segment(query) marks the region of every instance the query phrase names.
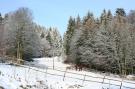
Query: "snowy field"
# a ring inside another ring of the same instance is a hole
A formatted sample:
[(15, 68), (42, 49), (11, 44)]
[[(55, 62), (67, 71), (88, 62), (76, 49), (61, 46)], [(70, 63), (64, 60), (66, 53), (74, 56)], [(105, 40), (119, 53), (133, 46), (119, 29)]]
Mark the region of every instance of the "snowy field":
[[(120, 86), (114, 86), (117, 85), (121, 85), (121, 82), (118, 82), (122, 80), (123, 79), (106, 76), (105, 78), (113, 79), (119, 81), (107, 80), (109, 79), (104, 79), (104, 75), (103, 75), (96, 73), (89, 72), (83, 71), (67, 70), (67, 72), (64, 72), (67, 66), (69, 66), (70, 65), (63, 64), (59, 58), (55, 56), (54, 60), (55, 70), (51, 69), (53, 65), (53, 58), (38, 58), (34, 59), (35, 61), (29, 64), (37, 67), (23, 67), (4, 64), (0, 64), (0, 86), (1, 86), (5, 89), (120, 89)], [(121, 89), (135, 89), (135, 82), (133, 81), (123, 80), (122, 87)], [(59, 69), (60, 71), (56, 70)], [(83, 76), (86, 75), (88, 76)], [(88, 81), (83, 81), (86, 80)], [(130, 83), (127, 82), (132, 82)], [(113, 84), (115, 85), (110, 85)], [(130, 87), (132, 88), (127, 88)], [(93, 77), (90, 77), (91, 76)], [(98, 78), (99, 77), (101, 78)], [(105, 83), (102, 83), (103, 82)]]

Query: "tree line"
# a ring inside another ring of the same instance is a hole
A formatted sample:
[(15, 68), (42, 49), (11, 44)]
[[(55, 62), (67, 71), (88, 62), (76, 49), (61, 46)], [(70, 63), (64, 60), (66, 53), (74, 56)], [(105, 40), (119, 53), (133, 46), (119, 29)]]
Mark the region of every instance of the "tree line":
[(29, 61), (36, 57), (49, 57), (62, 55), (61, 54), (62, 38), (57, 28), (52, 27), (48, 28), (46, 28), (42, 26), (37, 24), (33, 21), (33, 17), (32, 12), (30, 9), (26, 8), (22, 7), (24, 8), (19, 8), (18, 10), (11, 12), (7, 13), (3, 18), (1, 14), (0, 15), (0, 55), (4, 57), (4, 56), (8, 56), (13, 57), (18, 59), (29, 60)]
[(82, 18), (78, 15), (76, 18), (70, 17), (68, 23), (67, 30), (64, 35), (63, 41), (64, 53), (66, 55), (66, 59), (63, 61), (66, 63), (72, 63), (77, 65), (81, 65), (89, 69), (94, 69), (98, 70), (103, 71), (120, 74), (122, 75), (133, 74), (135, 73), (135, 24), (135, 10), (131, 10), (127, 15), (123, 8), (117, 8), (114, 15), (112, 14), (110, 10), (103, 10), (100, 17), (99, 18), (95, 18), (93, 14), (94, 13), (89, 12)]

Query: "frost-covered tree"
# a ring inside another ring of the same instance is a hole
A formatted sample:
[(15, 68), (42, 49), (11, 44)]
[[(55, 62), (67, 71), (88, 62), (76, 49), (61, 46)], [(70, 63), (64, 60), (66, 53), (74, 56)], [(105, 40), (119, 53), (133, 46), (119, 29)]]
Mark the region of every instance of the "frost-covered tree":
[[(112, 15), (110, 10), (106, 11), (107, 10), (103, 10), (103, 12), (101, 15), (100, 20), (99, 18), (95, 19), (92, 13), (89, 12), (83, 17), (82, 22), (80, 19), (79, 15), (75, 21), (75, 25), (76, 24), (74, 29), (72, 29), (72, 35), (68, 33), (71, 32), (68, 30), (64, 36), (64, 45), (67, 45), (67, 41), (68, 42), (68, 46), (64, 46), (65, 48), (66, 50), (67, 48), (69, 53), (68, 53), (65, 61), (70, 63), (79, 64), (86, 66), (89, 68), (92, 68), (104, 71), (108, 71), (114, 73), (118, 73), (122, 75), (131, 74), (131, 73), (135, 73), (135, 65), (134, 67), (135, 61), (135, 53), (134, 46), (135, 48), (134, 42), (135, 44), (135, 38), (134, 33), (135, 35), (134, 26), (135, 28), (134, 19), (134, 10), (130, 11), (130, 13), (126, 15), (126, 14), (123, 8), (117, 8), (116, 11), (115, 16)], [(81, 25), (77, 25), (79, 21)]]
[(51, 48), (50, 49), (50, 54), (49, 52), (50, 56), (60, 56), (61, 54), (62, 48), (61, 50), (62, 46), (62, 38), (58, 30), (56, 29), (58, 28), (52, 28), (51, 30), (49, 29), (48, 33), (46, 37), (46, 38), (49, 43)]
[(6, 22), (5, 28), (7, 33), (6, 37), (5, 41), (6, 39), (7, 49), (7, 55), (11, 55), (16, 57), (17, 59), (21, 59), (28, 60), (33, 57), (38, 56), (39, 46), (39, 38), (37, 34), (34, 29), (34, 27), (32, 21), (32, 15), (31, 11), (27, 8), (21, 8), (16, 11), (11, 13), (10, 14), (8, 17), (7, 24)]
[(1, 14), (0, 12), (0, 25), (2, 23), (3, 19), (2, 15)]
[(75, 28), (75, 19), (71, 17), (70, 18), (68, 24), (67, 30), (66, 33), (65, 37), (66, 35), (65, 39), (66, 37), (64, 46), (66, 55), (69, 55), (70, 53), (69, 48), (70, 50), (70, 42), (72, 38)]
[(4, 21), (2, 15), (1, 17), (1, 12), (0, 14), (0, 55), (4, 54), (3, 53), (2, 50), (3, 52), (3, 42), (4, 30)]

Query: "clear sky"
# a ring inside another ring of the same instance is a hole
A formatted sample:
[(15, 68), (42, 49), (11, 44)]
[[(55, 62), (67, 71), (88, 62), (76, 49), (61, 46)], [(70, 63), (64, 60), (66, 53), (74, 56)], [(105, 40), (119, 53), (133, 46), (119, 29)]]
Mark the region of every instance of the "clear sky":
[(0, 11), (2, 14), (3, 15), (8, 12), (13, 11), (20, 7), (27, 7), (31, 9), (33, 11), (34, 21), (43, 26), (47, 27), (51, 26), (56, 27), (58, 28), (61, 34), (63, 34), (66, 30), (67, 25), (69, 17), (72, 16), (74, 17), (78, 15), (78, 13), (81, 17), (84, 16), (87, 12), (88, 11), (93, 12), (95, 16), (99, 16), (103, 9), (109, 9), (114, 13), (117, 7), (118, 8), (124, 8), (126, 12), (129, 12), (130, 9), (135, 10), (135, 0), (0, 0)]

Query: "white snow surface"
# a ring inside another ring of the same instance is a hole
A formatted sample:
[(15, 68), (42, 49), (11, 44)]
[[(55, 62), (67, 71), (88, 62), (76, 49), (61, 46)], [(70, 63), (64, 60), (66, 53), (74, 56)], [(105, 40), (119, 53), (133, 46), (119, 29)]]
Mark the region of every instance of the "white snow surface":
[[(120, 86), (118, 86), (107, 84), (102, 84), (104, 76), (103, 74), (95, 73), (91, 72), (83, 71), (67, 70), (67, 73), (65, 74), (66, 67), (71, 65), (69, 65), (63, 64), (61, 58), (57, 57), (53, 57), (55, 58), (37, 58), (33, 59), (36, 61), (29, 63), (29, 64), (37, 67), (31, 67), (25, 68), (22, 66), (16, 66), (4, 64), (0, 64), (0, 86), (1, 86), (5, 89), (24, 89), (25, 86), (25, 89), (120, 89)], [(130, 88), (135, 89), (135, 81), (123, 80), (122, 87), (121, 89), (131, 89), (126, 87), (132, 87)], [(121, 85), (121, 82), (118, 82), (122, 80), (121, 78), (118, 78), (107, 76), (105, 78), (113, 79), (119, 81), (116, 81), (104, 79), (104, 83), (109, 83), (119, 85)], [(54, 66), (55, 70), (51, 69), (53, 65), (53, 59), (54, 61)], [(97, 77), (102, 77), (100, 78), (96, 78), (88, 77), (90, 76)], [(83, 81), (84, 79), (89, 81)], [(91, 82), (93, 81), (98, 81), (96, 82)], [(68, 72), (72, 72), (73, 73), (68, 73)], [(65, 77), (62, 76), (66, 75), (65, 76)], [(89, 75), (88, 76), (84, 76), (87, 75)], [(56, 71), (59, 70), (61, 71)], [(43, 72), (38, 72), (41, 71)], [(100, 82), (102, 83), (97, 83)], [(130, 82), (132, 83), (127, 83)], [(39, 71), (36, 71), (37, 70)], [(57, 75), (59, 76), (56, 76)]]

